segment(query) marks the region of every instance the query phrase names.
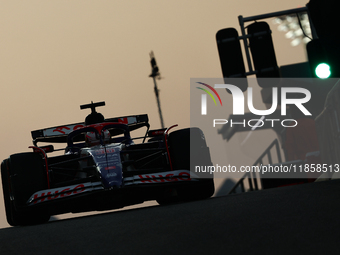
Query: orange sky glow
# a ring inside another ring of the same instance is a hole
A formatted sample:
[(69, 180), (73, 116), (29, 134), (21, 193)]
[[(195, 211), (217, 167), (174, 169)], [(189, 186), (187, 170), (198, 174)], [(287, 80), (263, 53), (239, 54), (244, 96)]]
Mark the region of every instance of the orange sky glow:
[[(28, 146), (32, 145), (31, 130), (84, 121), (89, 110), (80, 110), (79, 105), (105, 100), (107, 106), (98, 109), (106, 118), (148, 113), (152, 129), (160, 128), (160, 124), (152, 79), (147, 76), (151, 73), (149, 52), (153, 50), (163, 79), (157, 81), (158, 85), (165, 126), (179, 124), (180, 129), (190, 126), (189, 88), (190, 78), (213, 78), (222, 76), (215, 38), (216, 32), (222, 28), (233, 27), (239, 29), (237, 15), (249, 16), (305, 6), (306, 0), (271, 1), (267, 0), (252, 1), (248, 0), (229, 1), (221, 0), (158, 1), (154, 0), (135, 1), (87, 0), (53, 0), (49, 1), (37, 0), (25, 1), (14, 0), (2, 2), (0, 12), (0, 81), (1, 91), (0, 95), (1, 137), (0, 155), (2, 160), (15, 153), (29, 151)], [(305, 51), (303, 46), (292, 47), (289, 40), (270, 23), (272, 30), (279, 65), (305, 61)], [(8, 227), (4, 214), (3, 198), (1, 194), (0, 199), (0, 228)]]

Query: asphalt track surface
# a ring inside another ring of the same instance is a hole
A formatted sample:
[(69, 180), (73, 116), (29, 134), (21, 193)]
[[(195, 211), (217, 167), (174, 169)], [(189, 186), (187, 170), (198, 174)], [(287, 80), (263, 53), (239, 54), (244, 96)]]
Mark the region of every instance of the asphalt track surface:
[(165, 206), (158, 206), (114, 212), (51, 222), (47, 224), (34, 226), (0, 229), (0, 254), (339, 254), (340, 250), (340, 180), (314, 183), (232, 195), (188, 203)]

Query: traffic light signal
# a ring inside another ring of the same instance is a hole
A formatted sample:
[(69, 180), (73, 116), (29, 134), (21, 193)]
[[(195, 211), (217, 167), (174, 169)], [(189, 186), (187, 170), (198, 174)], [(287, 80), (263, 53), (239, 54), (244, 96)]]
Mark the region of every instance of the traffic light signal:
[[(269, 25), (265, 22), (255, 22), (248, 26), (247, 31), (248, 35), (250, 35), (249, 40), (249, 44), (254, 65), (256, 72), (256, 78), (279, 78), (280, 76), (279, 69), (277, 64), (275, 52), (273, 43), (271, 35), (271, 31)], [(258, 82), (260, 87), (272, 87), (273, 85), (272, 83), (266, 82), (266, 79), (259, 79)]]
[(331, 37), (321, 38), (315, 39), (311, 41), (307, 44), (307, 48), (308, 60), (312, 74), (312, 78), (318, 78), (323, 79), (340, 77), (340, 69), (339, 71), (340, 63), (340, 51), (336, 44), (337, 44), (335, 39)]
[(219, 55), (222, 70), (223, 78), (233, 78), (233, 84), (238, 86), (242, 91), (246, 91), (248, 86), (243, 58), (239, 39), (237, 30), (234, 28), (228, 28), (217, 31), (216, 38)]
[(307, 44), (307, 49), (308, 59), (313, 77), (323, 79), (340, 77), (340, 50), (339, 46), (340, 40), (340, 36), (337, 32), (338, 28), (338, 1), (334, 0), (311, 0), (307, 5), (310, 16), (312, 28), (315, 30), (314, 39)]
[(329, 78), (331, 74), (330, 65), (326, 63), (321, 63), (317, 65), (315, 69), (315, 73), (318, 78), (324, 79)]

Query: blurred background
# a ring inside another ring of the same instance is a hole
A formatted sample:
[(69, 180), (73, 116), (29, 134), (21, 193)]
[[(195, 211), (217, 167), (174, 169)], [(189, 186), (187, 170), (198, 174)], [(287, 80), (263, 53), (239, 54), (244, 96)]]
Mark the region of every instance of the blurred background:
[[(182, 1), (176, 0), (161, 3), (155, 0), (134, 1), (90, 0), (57, 0), (47, 1), (39, 0), (23, 1), (1, 1), (0, 18), (0, 115), (1, 119), (0, 132), (1, 140), (0, 153), (1, 161), (14, 153), (29, 151), (27, 147), (32, 144), (30, 131), (43, 128), (83, 121), (89, 111), (85, 110), (80, 111), (79, 105), (105, 100), (106, 106), (98, 109), (106, 118), (148, 113), (152, 129), (161, 128), (153, 86), (153, 82), (149, 75), (151, 71), (149, 52), (154, 52), (162, 79), (157, 80), (165, 127), (178, 123), (180, 129), (190, 126), (190, 78), (217, 78), (222, 76), (215, 38), (216, 32), (222, 28), (235, 27), (239, 32), (238, 15), (249, 16), (306, 6), (307, 0), (258, 0), (254, 1), (246, 0), (233, 1), (211, 0)], [(285, 33), (278, 31), (276, 23), (269, 22), (272, 30), (278, 65), (282, 65), (305, 61), (306, 55), (303, 43), (292, 48), (291, 40), (286, 38)], [(0, 200), (0, 228), (8, 227), (5, 216), (2, 194)], [(216, 183), (217, 190), (220, 183)]]

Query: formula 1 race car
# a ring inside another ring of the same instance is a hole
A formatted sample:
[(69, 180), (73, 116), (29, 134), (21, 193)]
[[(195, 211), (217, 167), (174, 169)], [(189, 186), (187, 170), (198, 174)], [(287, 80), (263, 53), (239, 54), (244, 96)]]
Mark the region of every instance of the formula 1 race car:
[[(70, 212), (80, 212), (115, 209), (130, 205), (141, 203), (148, 200), (155, 200), (161, 205), (177, 202), (208, 198), (212, 196), (214, 192), (213, 178), (201, 178), (190, 171), (191, 157), (196, 159), (195, 165), (212, 165), (209, 151), (202, 131), (198, 128), (189, 128), (168, 132), (177, 125), (166, 129), (150, 130), (147, 114), (106, 119), (96, 111), (96, 107), (105, 105), (105, 101), (83, 105), (79, 108), (84, 109), (90, 108), (91, 112), (86, 118), (84, 123), (79, 123), (32, 131), (33, 145), (33, 152), (15, 154), (4, 160), (1, 165), (1, 174), (5, 207), (8, 224), (13, 226), (38, 224), (47, 222), (50, 216)], [(132, 138), (130, 132), (146, 126), (145, 136)], [(51, 143), (56, 143), (67, 144), (61, 149), (55, 149)], [(44, 146), (37, 146), (40, 141), (51, 144)], [(58, 150), (60, 155), (47, 156), (53, 152), (58, 155)]]

